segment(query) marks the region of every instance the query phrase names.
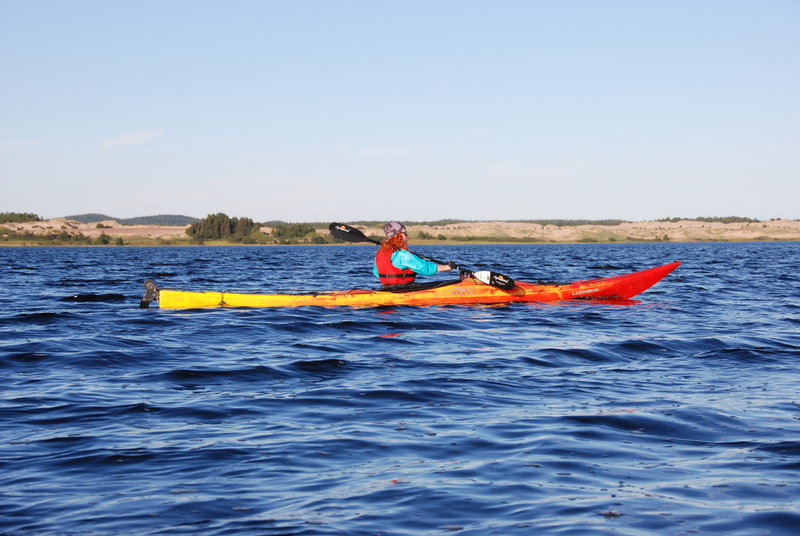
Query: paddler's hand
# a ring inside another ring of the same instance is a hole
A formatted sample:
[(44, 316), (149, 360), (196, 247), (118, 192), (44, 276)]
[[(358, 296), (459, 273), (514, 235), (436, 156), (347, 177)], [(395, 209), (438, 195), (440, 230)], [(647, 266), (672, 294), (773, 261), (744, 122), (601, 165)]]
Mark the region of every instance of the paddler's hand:
[(453, 261), (449, 261), (449, 262), (445, 264), (441, 264), (437, 266), (437, 272), (453, 270), (453, 269), (457, 269), (458, 267)]

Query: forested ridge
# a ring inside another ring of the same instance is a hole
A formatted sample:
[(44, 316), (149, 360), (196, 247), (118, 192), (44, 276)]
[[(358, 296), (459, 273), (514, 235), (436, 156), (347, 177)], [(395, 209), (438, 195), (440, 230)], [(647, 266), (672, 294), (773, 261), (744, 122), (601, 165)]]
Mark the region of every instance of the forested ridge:
[(116, 221), (123, 225), (170, 225), (181, 226), (191, 224), (199, 220), (197, 218), (180, 215), (163, 215), (145, 216), (129, 218), (119, 218), (97, 213), (82, 214), (70, 216), (66, 216), (65, 219), (76, 221), (83, 223), (90, 223), (111, 220)]

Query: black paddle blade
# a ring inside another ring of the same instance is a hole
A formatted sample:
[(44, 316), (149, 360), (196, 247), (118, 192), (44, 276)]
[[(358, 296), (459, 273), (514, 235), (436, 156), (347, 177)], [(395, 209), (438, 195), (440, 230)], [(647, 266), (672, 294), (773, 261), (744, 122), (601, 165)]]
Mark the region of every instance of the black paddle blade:
[(515, 286), (515, 281), (507, 276), (499, 273), (494, 272), (490, 272), (490, 284), (493, 286), (502, 290), (512, 290)]
[(353, 227), (346, 224), (333, 222), (329, 226), (329, 230), (332, 237), (345, 241), (352, 242), (371, 242), (377, 244), (381, 243), (368, 237), (361, 231)]
[(514, 288), (515, 284), (514, 280), (502, 274), (491, 271), (478, 271), (476, 272), (464, 271), (470, 276), (483, 283), (502, 290), (508, 291)]

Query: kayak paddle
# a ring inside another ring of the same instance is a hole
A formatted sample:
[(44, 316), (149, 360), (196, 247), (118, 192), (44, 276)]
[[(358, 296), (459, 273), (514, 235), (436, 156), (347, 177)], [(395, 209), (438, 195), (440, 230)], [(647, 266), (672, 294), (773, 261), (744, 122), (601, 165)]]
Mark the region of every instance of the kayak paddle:
[(380, 246), (381, 242), (366, 236), (362, 231), (346, 224), (338, 223), (333, 222), (329, 226), (330, 234), (335, 238), (345, 241), (352, 242), (370, 242)]
[[(502, 290), (511, 290), (515, 285), (514, 280), (509, 277), (502, 274), (491, 271), (479, 271), (475, 272), (458, 266), (455, 267), (462, 273), (483, 283)], [(367, 236), (361, 231), (349, 225), (335, 222), (329, 225), (329, 231), (333, 237), (344, 241), (353, 242), (370, 242), (377, 245), (381, 245), (381, 242)], [(411, 252), (415, 255), (426, 260), (439, 264), (449, 264), (417, 253)]]

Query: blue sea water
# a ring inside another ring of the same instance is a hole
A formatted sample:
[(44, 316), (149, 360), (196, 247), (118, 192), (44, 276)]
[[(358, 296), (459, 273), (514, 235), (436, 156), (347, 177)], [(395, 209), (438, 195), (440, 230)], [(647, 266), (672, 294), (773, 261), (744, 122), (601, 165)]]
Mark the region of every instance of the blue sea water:
[(800, 243), (709, 243), (693, 244), (446, 246), (416, 248), (422, 253), (504, 273), (520, 280), (570, 280), (615, 275), (682, 259), (684, 265), (628, 305), (579, 302), (540, 305), (176, 310), (139, 309), (143, 279), (154, 278), (161, 287), (192, 290), (310, 291), (372, 286), (370, 247), (0, 248), (0, 535), (208, 534), (213, 535), (505, 535), (798, 534), (800, 527)]

